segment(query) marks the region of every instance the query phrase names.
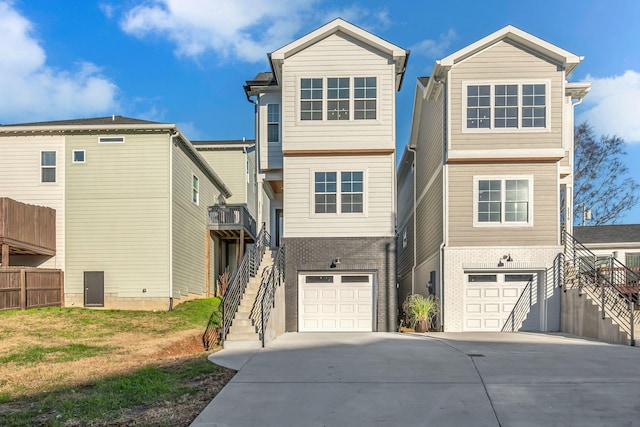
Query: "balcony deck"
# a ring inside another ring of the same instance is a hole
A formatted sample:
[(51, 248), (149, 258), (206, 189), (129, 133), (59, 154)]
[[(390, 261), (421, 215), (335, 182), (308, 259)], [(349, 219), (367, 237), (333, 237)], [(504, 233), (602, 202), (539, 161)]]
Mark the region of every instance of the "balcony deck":
[(18, 255), (39, 255), (54, 256), (56, 252), (56, 211), (51, 208), (26, 204), (7, 198), (0, 198), (0, 241), (1, 255), (0, 259), (4, 266), (8, 265), (8, 257), (13, 254)]
[(236, 205), (217, 205), (209, 208), (209, 222), (208, 229), (213, 231), (218, 237), (224, 240), (237, 240), (243, 238), (246, 242), (251, 242), (255, 241), (256, 235), (256, 221), (250, 213), (245, 204), (238, 204)]

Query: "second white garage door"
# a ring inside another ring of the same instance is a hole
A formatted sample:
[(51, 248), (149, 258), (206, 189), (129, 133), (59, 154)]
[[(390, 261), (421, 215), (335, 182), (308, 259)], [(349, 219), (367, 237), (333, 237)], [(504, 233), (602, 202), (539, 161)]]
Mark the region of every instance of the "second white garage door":
[[(464, 331), (501, 331), (523, 291), (531, 288), (526, 286), (535, 275), (529, 273), (523, 274), (488, 274), (466, 274), (464, 309)], [(521, 317), (528, 318), (528, 322), (539, 324), (539, 313), (531, 312)], [(537, 295), (533, 294), (529, 297), (527, 307), (532, 306), (536, 307)], [(521, 324), (517, 324), (516, 330), (520, 328)], [(522, 324), (522, 318), (518, 321)], [(532, 315), (535, 319), (530, 318)]]
[(371, 274), (346, 274), (318, 273), (299, 275), (299, 331), (303, 332), (320, 331), (372, 331), (373, 313), (373, 286)]

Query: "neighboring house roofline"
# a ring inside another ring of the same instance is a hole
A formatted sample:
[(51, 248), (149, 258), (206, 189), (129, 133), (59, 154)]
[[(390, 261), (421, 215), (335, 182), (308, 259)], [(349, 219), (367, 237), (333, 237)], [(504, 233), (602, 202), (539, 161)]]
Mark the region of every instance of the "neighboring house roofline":
[(0, 126), (0, 135), (37, 134), (67, 134), (103, 131), (109, 133), (134, 132), (145, 132), (158, 131), (167, 132), (181, 142), (184, 147), (192, 154), (203, 170), (226, 198), (231, 197), (232, 193), (226, 185), (209, 164), (198, 152), (194, 146), (175, 124), (152, 122), (118, 116), (112, 116), (103, 118), (52, 121)]
[(561, 64), (566, 69), (566, 76), (567, 78), (585, 57), (574, 54), (522, 30), (512, 25), (507, 25), (499, 30), (456, 52), (440, 60), (436, 61), (432, 75), (442, 77), (443, 72), (456, 64), (485, 49), (503, 40), (510, 40), (520, 45), (535, 51)]
[(593, 244), (606, 244), (627, 243), (625, 244), (640, 242), (640, 224), (620, 224), (616, 225), (582, 226), (573, 226), (573, 236), (581, 243), (590, 245)]
[(300, 38), (276, 50), (268, 55), (273, 72), (276, 84), (281, 80), (282, 70), (282, 65), (285, 59), (301, 51), (327, 37), (338, 32), (343, 33), (376, 49), (381, 52), (390, 56), (394, 60), (396, 67), (396, 91), (400, 90), (404, 76), (406, 65), (410, 52), (379, 37), (355, 25), (340, 18), (337, 18), (332, 21), (324, 25)]
[(565, 95), (570, 96), (574, 99), (583, 99), (589, 92), (591, 88), (591, 82), (566, 82), (565, 85)]

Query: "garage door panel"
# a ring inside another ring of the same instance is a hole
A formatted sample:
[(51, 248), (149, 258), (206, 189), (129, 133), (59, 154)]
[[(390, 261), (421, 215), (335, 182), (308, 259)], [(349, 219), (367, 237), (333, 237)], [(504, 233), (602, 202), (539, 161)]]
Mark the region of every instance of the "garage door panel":
[(505, 277), (499, 274), (493, 277), (499, 279), (485, 282), (481, 281), (466, 282), (464, 294), (465, 295), (464, 306), (464, 331), (500, 331), (507, 320), (527, 283), (528, 282), (506, 282), (502, 280)]
[(373, 303), (373, 289), (371, 275), (359, 275), (356, 281), (352, 275), (343, 280), (343, 275), (332, 273), (320, 273), (315, 275), (308, 275), (312, 278), (308, 280), (306, 275), (299, 275), (300, 299), (299, 304), (300, 308), (299, 331), (372, 331)]

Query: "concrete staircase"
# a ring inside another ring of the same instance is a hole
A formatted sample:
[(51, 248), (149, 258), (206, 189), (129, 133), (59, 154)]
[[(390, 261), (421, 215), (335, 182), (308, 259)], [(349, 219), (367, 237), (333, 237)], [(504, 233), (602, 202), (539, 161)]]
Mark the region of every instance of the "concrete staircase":
[(231, 348), (236, 349), (256, 349), (262, 347), (262, 342), (250, 316), (253, 307), (260, 292), (260, 286), (263, 272), (265, 268), (272, 265), (274, 255), (271, 250), (267, 248), (255, 277), (250, 278), (228, 332), (227, 336), (223, 344), (223, 348), (227, 349)]

